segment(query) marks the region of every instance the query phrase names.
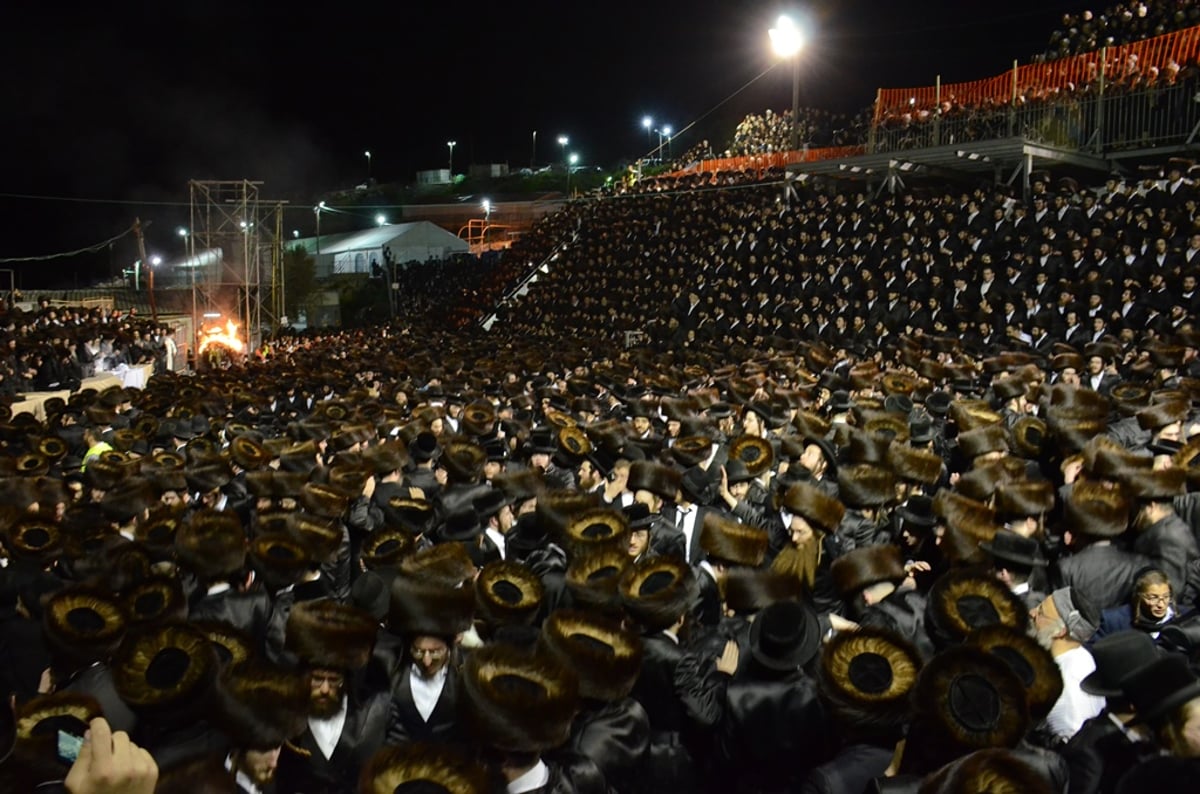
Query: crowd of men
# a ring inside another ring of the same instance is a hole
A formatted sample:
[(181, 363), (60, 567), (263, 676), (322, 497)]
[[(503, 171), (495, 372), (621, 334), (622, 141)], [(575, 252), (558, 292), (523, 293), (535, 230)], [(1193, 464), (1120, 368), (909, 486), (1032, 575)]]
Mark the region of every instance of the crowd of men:
[(1062, 18), (1062, 28), (1052, 31), (1047, 50), (1039, 56), (1039, 60), (1048, 61), (1094, 51), (1107, 46), (1118, 46), (1180, 30), (1200, 24), (1200, 6), (1190, 0), (1139, 0), (1138, 2), (1118, 3), (1098, 14), (1089, 10), (1075, 14), (1065, 13)]
[[(0, 792), (65, 791), (80, 794), (175, 792), (458, 794), (701, 792), (1134, 792), (1195, 786), (1200, 751), (1200, 169), (1174, 160), (1092, 186), (1037, 172), (1025, 197), (1001, 186), (924, 184), (888, 196), (765, 171), (650, 178), (603, 199), (574, 201), (540, 222), (501, 259), (401, 271), (397, 321), (364, 329), (283, 335), (254, 356), (179, 375), (170, 331), (138, 317), (70, 307), (5, 312), (0, 377)], [(1063, 23), (1078, 29), (1051, 41), (1055, 56), (1195, 22), (1193, 4), (1145, 3)], [(787, 149), (792, 118), (769, 113), (740, 124), (730, 155)], [(800, 140), (817, 146), (854, 143), (859, 128), (846, 118), (806, 111)], [(147, 388), (77, 389), (91, 373), (155, 362)], [(994, 138), (1007, 108), (956, 108), (971, 135)], [(6, 408), (21, 392), (62, 388), (75, 394), (44, 401), (45, 419)], [(500, 303), (490, 333), (477, 322), (535, 271), (526, 291)], [(1134, 73), (1130, 88), (1161, 78)]]
[[(871, 109), (867, 108), (852, 116), (812, 107), (801, 107), (797, 119), (797, 138), (801, 147), (831, 147), (860, 145), (866, 142), (871, 119)], [(749, 114), (736, 126), (733, 137), (723, 156), (732, 157), (787, 151), (792, 147), (792, 113), (790, 108), (779, 114), (769, 109), (762, 114)]]
[[(1027, 203), (996, 189), (916, 189), (886, 198), (749, 174), (685, 177), (600, 201), (573, 203), (520, 240), (491, 278), (548, 265), (527, 295), (507, 306), (489, 334), (404, 324), (282, 337), (262, 356), (192, 375), (158, 373), (141, 389), (85, 390), (0, 422), (0, 680), (14, 707), (0, 711), (0, 791), (66, 779), (66, 791), (261, 792), (784, 792), (1137, 791), (1192, 784), (1200, 755), (1200, 508), (1200, 334), (1195, 326), (1200, 240), (1191, 165), (1175, 159), (1142, 179), (1092, 189), (1037, 173)], [(127, 758), (123, 789), (88, 789), (81, 771)], [(9, 326), (46, 329), (49, 309)], [(93, 728), (73, 768), (70, 738)]]

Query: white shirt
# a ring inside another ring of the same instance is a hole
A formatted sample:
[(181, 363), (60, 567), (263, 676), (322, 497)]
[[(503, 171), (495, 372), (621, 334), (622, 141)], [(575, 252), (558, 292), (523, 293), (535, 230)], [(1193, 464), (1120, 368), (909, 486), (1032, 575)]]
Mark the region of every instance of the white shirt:
[(505, 535), (498, 529), (490, 526), (485, 529), (485, 534), (496, 546), (499, 552), (501, 559), (505, 559)]
[(677, 507), (677, 517), (681, 519), (678, 524), (679, 529), (683, 532), (685, 539), (685, 552), (687, 559), (691, 559), (691, 553), (696, 531), (696, 524), (698, 509), (693, 505), (686, 508)]
[(1063, 679), (1063, 692), (1047, 717), (1047, 725), (1053, 735), (1066, 741), (1077, 733), (1085, 721), (1100, 714), (1106, 705), (1105, 699), (1083, 692), (1080, 686), (1082, 680), (1096, 670), (1094, 658), (1085, 647), (1080, 646), (1055, 657)]
[(324, 719), (308, 718), (308, 725), (316, 744), (326, 759), (330, 759), (336, 747), (342, 733), (347, 715), (347, 699), (344, 695), (340, 710), (332, 718)]
[(435, 708), (442, 692), (448, 674), (448, 666), (444, 666), (431, 680), (425, 679), (420, 673), (417, 665), (413, 663), (410, 674), (410, 685), (414, 704), (423, 720), (427, 722)]
[(546, 785), (550, 779), (549, 769), (540, 758), (536, 765), (528, 771), (509, 783), (506, 788), (507, 794), (522, 794), (526, 792), (533, 791)]
[[(262, 789), (255, 785), (251, 779), (242, 771), (239, 769), (235, 771), (235, 784), (242, 790), (251, 794), (262, 794)], [(224, 766), (227, 771), (234, 771), (233, 766), (232, 754), (227, 756)]]

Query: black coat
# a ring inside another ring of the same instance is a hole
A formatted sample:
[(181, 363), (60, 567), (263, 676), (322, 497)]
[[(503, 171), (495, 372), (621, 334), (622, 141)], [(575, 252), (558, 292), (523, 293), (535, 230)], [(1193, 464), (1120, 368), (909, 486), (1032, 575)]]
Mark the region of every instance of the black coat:
[[(813, 768), (826, 760), (829, 735), (827, 720), (813, 680), (800, 671), (776, 677), (757, 674), (753, 662), (743, 666), (725, 688), (723, 713), (716, 727), (716, 745), (717, 761), (732, 791), (792, 791), (806, 778)], [(718, 672), (713, 678), (723, 678)]]
[(1109, 794), (1116, 791), (1118, 781), (1132, 767), (1158, 754), (1153, 743), (1131, 741), (1106, 712), (1086, 721), (1061, 752), (1069, 767), (1069, 794)]
[(1055, 587), (1071, 586), (1078, 588), (1101, 610), (1129, 602), (1134, 575), (1150, 561), (1147, 557), (1126, 551), (1116, 546), (1092, 544), (1073, 554), (1059, 559), (1056, 565)]
[(650, 727), (645, 709), (633, 698), (625, 698), (616, 702), (596, 704), (580, 713), (575, 719), (567, 746), (573, 751), (593, 761), (604, 777), (610, 790), (627, 792), (638, 779), (649, 747)]
[(799, 789), (800, 794), (862, 794), (874, 778), (883, 776), (894, 755), (894, 749), (865, 744), (852, 744), (845, 747), (831, 760), (815, 768)]
[(276, 794), (354, 794), (357, 790), (359, 774), (367, 762), (383, 744), (391, 712), (389, 693), (383, 692), (372, 696), (360, 705), (352, 701), (348, 702), (346, 720), (340, 737), (330, 758), (326, 758), (317, 744), (310, 729), (306, 727), (303, 733), (285, 745), (280, 755), (276, 775)]
[(682, 702), (676, 694), (675, 679), (679, 663), (684, 655), (683, 649), (665, 634), (661, 632), (643, 636), (643, 662), (641, 671), (631, 695), (645, 710), (650, 730), (650, 736), (643, 768), (643, 784), (635, 787), (638, 791), (691, 791), (695, 775), (695, 764), (690, 737), (688, 718)]
[(1134, 550), (1149, 557), (1153, 563), (1167, 574), (1174, 587), (1182, 590), (1186, 580), (1188, 564), (1200, 557), (1200, 549), (1190, 527), (1177, 514), (1170, 514), (1138, 533), (1134, 543)]
[(386, 735), (388, 744), (397, 744), (414, 741), (426, 741), (444, 743), (453, 743), (459, 739), (457, 711), (460, 684), (457, 670), (451, 666), (437, 703), (428, 720), (423, 719), (413, 700), (411, 686), (411, 669), (407, 664), (396, 678), (391, 700), (390, 715)]

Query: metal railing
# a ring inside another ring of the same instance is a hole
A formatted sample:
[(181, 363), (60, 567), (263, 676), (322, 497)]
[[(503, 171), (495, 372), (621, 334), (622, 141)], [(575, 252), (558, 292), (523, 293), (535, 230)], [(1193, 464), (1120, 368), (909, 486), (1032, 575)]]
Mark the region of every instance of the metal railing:
[(1121, 151), (1190, 142), (1196, 137), (1200, 119), (1200, 78), (1193, 76), (1172, 84), (1152, 85), (1129, 89), (1120, 86), (1058, 94), (1049, 99), (1010, 106), (988, 106), (933, 116), (923, 122), (908, 118), (882, 124), (874, 129), (870, 151), (877, 153), (908, 150), (944, 145), (952, 145), (1017, 136), (1039, 143), (1097, 152)]

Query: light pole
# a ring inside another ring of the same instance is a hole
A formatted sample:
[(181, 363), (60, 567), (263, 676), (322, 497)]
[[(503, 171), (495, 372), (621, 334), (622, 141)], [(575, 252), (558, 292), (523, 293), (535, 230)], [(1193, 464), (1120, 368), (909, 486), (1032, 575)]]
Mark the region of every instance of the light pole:
[(579, 159), (579, 155), (576, 153), (571, 153), (568, 158), (567, 171), (567, 197), (570, 198), (570, 179), (572, 170)]
[(453, 183), (453, 150), (457, 141), (451, 140), (447, 142), (449, 149), (449, 174), (450, 182)]
[(377, 226), (382, 226), (387, 225), (387, 220), (385, 215), (381, 213), (375, 216), (375, 219)]
[(314, 211), (316, 218), (316, 255), (320, 256), (320, 224), (321, 212), (326, 206), (325, 202), (321, 201), (314, 207)]
[(663, 133), (666, 137), (667, 151), (667, 159), (670, 160), (671, 156), (671, 138), (673, 130), (671, 126), (669, 125), (663, 127)]
[(647, 115), (642, 118), (642, 125), (646, 131), (647, 137), (647, 142), (648, 148), (651, 144), (651, 136), (653, 121), (651, 117)]
[(794, 152), (799, 149), (799, 129), (798, 125), (800, 70), (799, 54), (805, 43), (804, 34), (788, 15), (780, 15), (775, 27), (769, 30), (769, 35), (774, 52), (781, 58), (791, 58), (793, 67), (792, 120), (791, 148)]
[(367, 182), (370, 183), (371, 177), (371, 172), (372, 156), (370, 150), (363, 152), (367, 162)]
[(567, 192), (569, 198), (569, 183), (570, 179), (569, 166), (566, 161), (566, 156), (565, 147), (569, 142), (569, 138), (565, 135), (560, 135), (556, 138), (561, 150), (564, 163), (567, 170)]

